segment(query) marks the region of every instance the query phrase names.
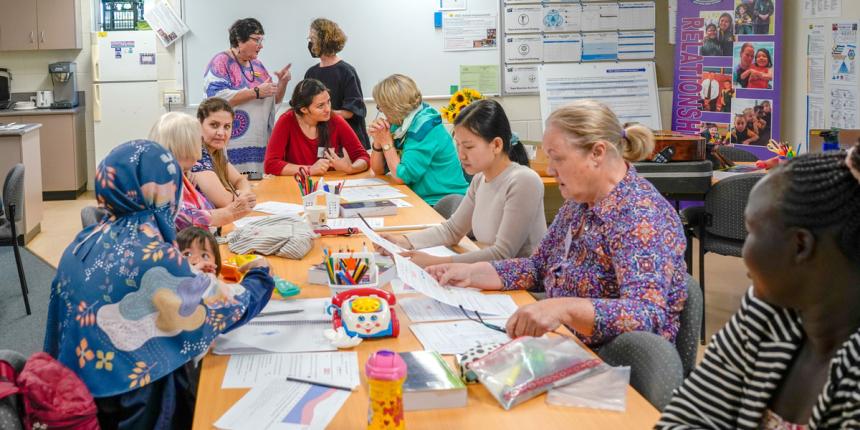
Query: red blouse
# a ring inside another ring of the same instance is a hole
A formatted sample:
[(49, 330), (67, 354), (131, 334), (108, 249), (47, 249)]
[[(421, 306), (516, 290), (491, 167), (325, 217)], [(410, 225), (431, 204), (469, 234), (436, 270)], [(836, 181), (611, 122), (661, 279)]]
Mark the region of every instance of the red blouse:
[[(301, 165), (313, 165), (318, 159), (318, 139), (310, 139), (303, 133), (293, 110), (290, 110), (282, 115), (277, 121), (267, 146), (264, 164), (265, 173), (276, 175), (280, 174), (283, 168), (289, 163)], [(364, 159), (369, 163), (369, 156), (354, 132), (345, 120), (336, 114), (332, 114), (328, 123), (330, 147), (334, 148), (339, 154), (346, 153), (353, 162), (359, 159)]]

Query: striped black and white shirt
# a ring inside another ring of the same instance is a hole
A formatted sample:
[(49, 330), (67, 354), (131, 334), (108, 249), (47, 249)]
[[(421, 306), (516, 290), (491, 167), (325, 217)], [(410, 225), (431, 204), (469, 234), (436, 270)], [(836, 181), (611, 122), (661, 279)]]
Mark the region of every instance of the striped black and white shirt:
[[(752, 287), (743, 299), (740, 311), (734, 315), (728, 324), (714, 336), (700, 364), (676, 391), (655, 429), (683, 429), (698, 428), (721, 429), (758, 429), (777, 389), (803, 339), (799, 315), (793, 311), (772, 306), (754, 297)], [(860, 429), (860, 330), (857, 330), (838, 350), (831, 362), (828, 379), (812, 411), (809, 428)]]

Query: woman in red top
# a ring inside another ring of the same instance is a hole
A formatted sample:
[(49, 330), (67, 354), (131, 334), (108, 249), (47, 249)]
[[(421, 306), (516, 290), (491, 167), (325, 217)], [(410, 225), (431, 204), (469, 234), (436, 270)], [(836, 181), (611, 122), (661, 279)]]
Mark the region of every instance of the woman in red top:
[(330, 168), (350, 174), (357, 173), (367, 170), (369, 166), (369, 156), (354, 132), (346, 121), (338, 115), (332, 115), (329, 91), (320, 81), (313, 79), (306, 79), (298, 83), (290, 101), (291, 110), (281, 116), (274, 127), (266, 152), (264, 166), (266, 174), (281, 175), (294, 175), (302, 167), (307, 167), (312, 175), (324, 175)]

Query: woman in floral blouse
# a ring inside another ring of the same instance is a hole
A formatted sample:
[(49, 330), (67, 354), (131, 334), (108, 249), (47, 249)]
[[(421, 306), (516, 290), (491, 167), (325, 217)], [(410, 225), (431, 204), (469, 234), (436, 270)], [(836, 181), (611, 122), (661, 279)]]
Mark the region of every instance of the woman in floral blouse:
[(507, 332), (512, 337), (527, 335), (538, 336), (556, 329), (563, 324), (572, 330), (588, 345), (598, 346), (628, 331), (650, 331), (674, 342), (686, 296), (686, 268), (683, 258), (685, 242), (678, 214), (649, 182), (637, 175), (634, 167), (628, 163), (648, 156), (653, 150), (653, 135), (645, 126), (635, 125), (622, 128), (613, 112), (600, 102), (582, 100), (560, 108), (549, 117), (542, 146), (549, 159), (548, 171), (556, 178), (562, 195), (566, 200), (536, 252), (531, 257), (470, 264), (447, 264), (428, 267), (428, 271), (443, 284), (492, 290), (546, 289), (547, 299), (521, 307), (508, 321)]

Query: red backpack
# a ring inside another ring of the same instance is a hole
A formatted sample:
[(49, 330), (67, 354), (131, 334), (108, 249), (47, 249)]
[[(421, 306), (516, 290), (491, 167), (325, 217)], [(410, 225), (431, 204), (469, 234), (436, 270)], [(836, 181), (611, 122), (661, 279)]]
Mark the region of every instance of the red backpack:
[(20, 411), (25, 430), (55, 430), (73, 429), (98, 430), (97, 409), (93, 398), (86, 386), (76, 374), (46, 353), (41, 352), (32, 355), (27, 361), (20, 374), (15, 375), (15, 369), (7, 362), (0, 359), (0, 399), (13, 395), (18, 395), (24, 409)]

